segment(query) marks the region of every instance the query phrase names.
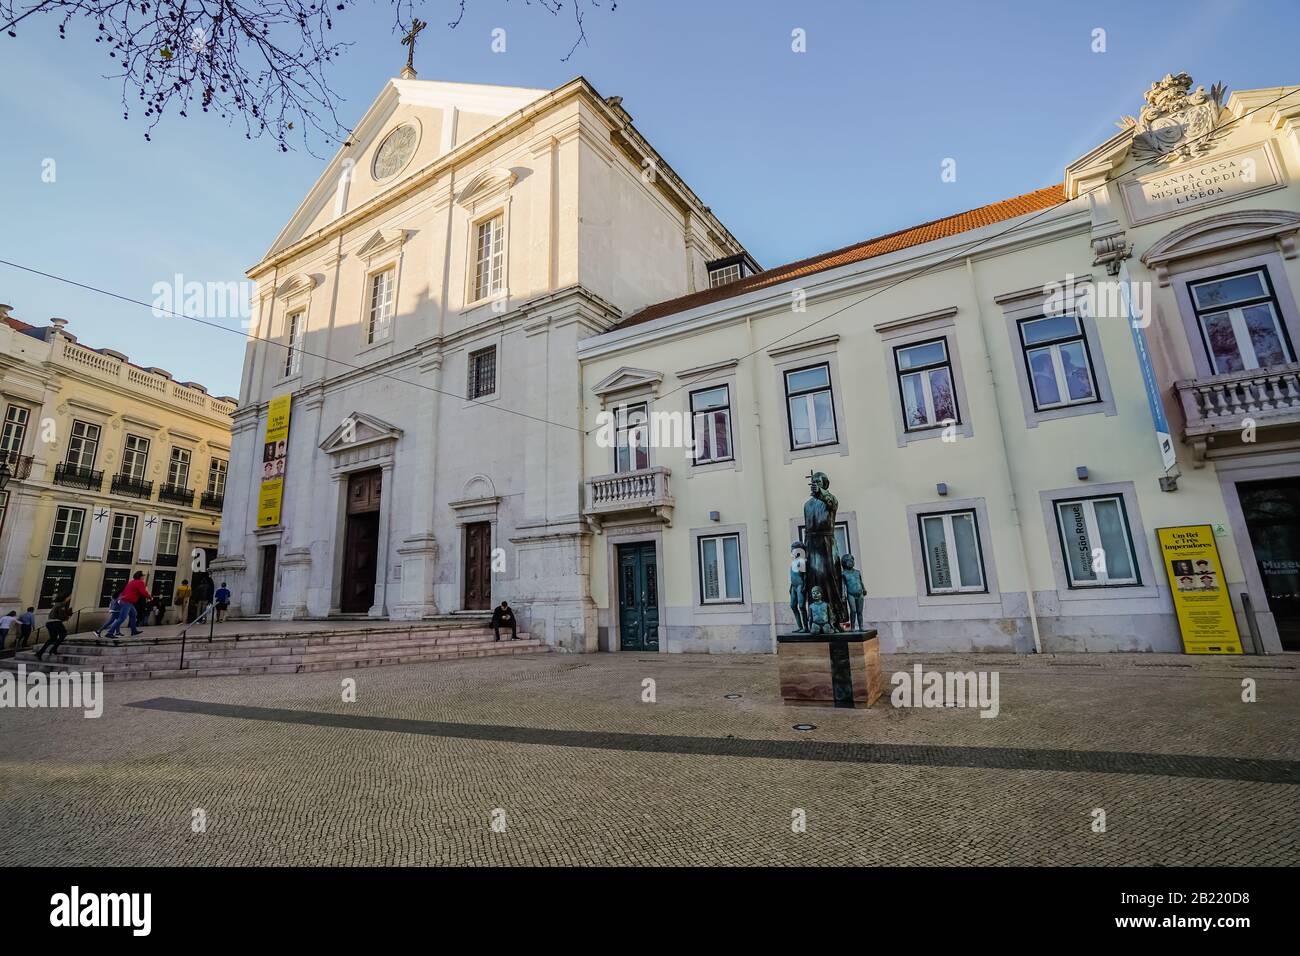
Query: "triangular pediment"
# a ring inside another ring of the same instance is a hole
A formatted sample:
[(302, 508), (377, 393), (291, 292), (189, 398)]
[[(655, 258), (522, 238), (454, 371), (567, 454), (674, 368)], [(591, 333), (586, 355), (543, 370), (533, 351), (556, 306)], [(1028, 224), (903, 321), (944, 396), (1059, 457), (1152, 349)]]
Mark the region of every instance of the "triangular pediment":
[[(437, 81), (393, 79), (387, 83), (327, 166), (269, 249), (266, 258), (280, 252), (367, 201), (400, 184), (476, 135), (550, 92), (539, 89)], [(390, 132), (407, 123), (416, 129), (416, 151), (405, 167), (388, 179), (374, 179), (374, 153)]]
[(354, 449), (360, 446), (385, 441), (395, 441), (403, 435), (402, 429), (372, 415), (354, 411), (348, 415), (319, 447), (328, 454)]
[(400, 247), (405, 241), (408, 235), (408, 230), (402, 229), (386, 229), (384, 230), (376, 230), (356, 251), (357, 256), (363, 258), (369, 258)]
[(657, 394), (658, 389), (663, 379), (663, 373), (651, 370), (628, 367), (621, 367), (592, 386), (592, 392), (602, 398), (625, 392), (647, 390)]

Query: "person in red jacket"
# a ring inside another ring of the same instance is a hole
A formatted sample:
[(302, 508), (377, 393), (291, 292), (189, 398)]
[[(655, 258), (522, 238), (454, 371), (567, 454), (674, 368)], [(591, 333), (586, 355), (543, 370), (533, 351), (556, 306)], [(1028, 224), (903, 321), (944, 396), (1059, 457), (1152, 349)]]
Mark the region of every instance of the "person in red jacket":
[(138, 570), (119, 595), (119, 610), (107, 630), (106, 637), (116, 639), (122, 623), (129, 622), (131, 636), (135, 636), (141, 633), (137, 626), (137, 602), (152, 600), (144, 581), (144, 573)]

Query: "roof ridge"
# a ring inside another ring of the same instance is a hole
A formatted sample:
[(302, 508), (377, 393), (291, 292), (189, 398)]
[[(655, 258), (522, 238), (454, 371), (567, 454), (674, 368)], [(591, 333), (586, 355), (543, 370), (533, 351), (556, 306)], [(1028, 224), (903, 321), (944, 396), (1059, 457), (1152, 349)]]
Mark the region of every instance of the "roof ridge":
[[(779, 283), (801, 274), (812, 274), (947, 237), (1051, 207), (1065, 201), (1064, 184), (1058, 183), (875, 236), (844, 246), (780, 265), (724, 284), (653, 303), (623, 320), (616, 328), (623, 328), (682, 311), (689, 308), (727, 299), (751, 290)], [(927, 235), (927, 231), (990, 211), (986, 221), (969, 223), (938, 235)], [(872, 247), (911, 235), (912, 240), (873, 252), (868, 252)], [(1016, 211), (1006, 208), (1027, 201), (1030, 208)]]

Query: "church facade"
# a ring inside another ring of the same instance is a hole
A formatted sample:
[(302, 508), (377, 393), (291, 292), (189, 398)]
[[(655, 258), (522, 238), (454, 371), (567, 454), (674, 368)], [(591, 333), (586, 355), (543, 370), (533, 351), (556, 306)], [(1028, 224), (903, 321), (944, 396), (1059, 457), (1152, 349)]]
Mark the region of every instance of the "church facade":
[(231, 472), (213, 577), (230, 585), (237, 613), (289, 619), (351, 615), (397, 620), (487, 609), (506, 599), (520, 607), (523, 628), (559, 648), (587, 651), (596, 647), (596, 609), (589, 592), (591, 527), (583, 519), (583, 420), (577, 344), (647, 305), (706, 287), (709, 263), (729, 258), (749, 272), (758, 268), (743, 247), (638, 132), (617, 98), (602, 98), (584, 78), (550, 90), (420, 81), (410, 68), (389, 82), (264, 257), (248, 274), (259, 290), (233, 427)]
[(718, 284), (646, 308), (577, 345), (583, 380), (585, 518), (595, 535), (589, 568), (601, 648), (616, 651), (772, 651), (777, 633), (794, 626), (789, 595), (792, 544), (805, 539), (803, 504), (821, 472), (836, 500), (836, 551), (853, 555), (867, 589), (864, 622), (880, 631), (883, 651), (1181, 651), (1180, 628), (1158, 530), (1196, 525), (1211, 529), (1220, 564), (1176, 589), (1227, 590), (1242, 646), (1300, 650), (1300, 257), (1300, 86), (1244, 91), (1203, 90), (1182, 73), (1153, 83), (1139, 117), (1124, 118), (1119, 132), (1068, 167), (1060, 184), (754, 275), (717, 263)]

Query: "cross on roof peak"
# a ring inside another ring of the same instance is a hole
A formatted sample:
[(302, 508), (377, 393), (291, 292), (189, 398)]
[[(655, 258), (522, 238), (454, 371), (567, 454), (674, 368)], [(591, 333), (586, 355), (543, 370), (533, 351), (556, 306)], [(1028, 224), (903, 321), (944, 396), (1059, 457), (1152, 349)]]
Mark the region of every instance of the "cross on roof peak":
[(428, 26), (427, 22), (414, 18), (408, 32), (401, 40), (402, 44), (408, 46), (408, 54), (406, 63), (401, 72), (401, 77), (405, 79), (413, 79), (417, 76), (413, 63), (417, 35)]

